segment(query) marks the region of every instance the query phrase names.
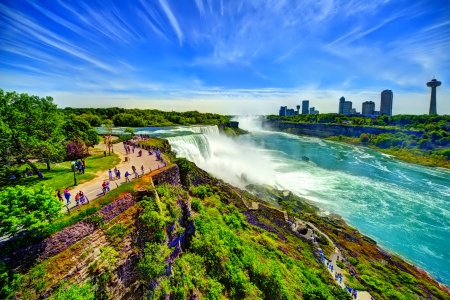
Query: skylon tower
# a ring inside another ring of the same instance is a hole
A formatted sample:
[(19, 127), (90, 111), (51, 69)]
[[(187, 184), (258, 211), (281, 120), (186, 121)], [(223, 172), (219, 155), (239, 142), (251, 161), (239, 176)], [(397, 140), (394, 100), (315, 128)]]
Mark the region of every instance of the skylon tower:
[(430, 102), (429, 115), (436, 114), (437, 114), (436, 103), (436, 87), (437, 87), (441, 85), (441, 82), (433, 78), (429, 83), (428, 81), (427, 86), (430, 87), (431, 87), (431, 95)]

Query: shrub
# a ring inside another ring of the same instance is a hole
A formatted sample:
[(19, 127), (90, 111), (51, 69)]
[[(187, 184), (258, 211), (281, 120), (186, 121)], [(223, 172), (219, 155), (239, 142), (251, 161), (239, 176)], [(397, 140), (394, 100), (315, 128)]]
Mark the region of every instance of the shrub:
[(358, 264), (358, 260), (357, 258), (349, 257), (348, 260), (353, 266), (357, 266)]
[(14, 186), (16, 187), (9, 187), (0, 192), (0, 235), (14, 235), (23, 229), (37, 233), (45, 228), (55, 219), (61, 215), (62, 204), (54, 195), (54, 191), (44, 186), (37, 187)]
[(369, 137), (368, 135), (363, 133), (363, 134), (360, 135), (360, 140), (364, 145), (368, 145), (367, 144), (369, 141)]
[(202, 205), (200, 200), (195, 198), (193, 199), (192, 199), (191, 203), (191, 207), (194, 211), (198, 212), (202, 209)]

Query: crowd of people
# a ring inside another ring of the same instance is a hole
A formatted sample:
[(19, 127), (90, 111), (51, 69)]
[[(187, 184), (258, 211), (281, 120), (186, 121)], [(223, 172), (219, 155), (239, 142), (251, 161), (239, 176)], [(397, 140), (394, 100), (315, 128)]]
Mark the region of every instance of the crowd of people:
[(82, 160), (73, 161), (71, 164), (71, 168), (73, 172), (77, 172), (76, 171), (80, 174), (84, 174), (85, 172), (85, 166), (86, 168), (85, 160), (82, 159)]
[[(63, 196), (65, 197), (67, 207), (71, 203), (70, 199), (71, 195), (68, 188), (65, 188), (62, 194), (61, 191), (62, 190), (57, 190), (57, 194), (56, 195), (58, 199), (62, 202), (64, 202)], [(75, 201), (77, 206), (85, 204), (85, 202), (89, 202), (87, 196), (80, 190), (75, 196)]]
[[(342, 284), (343, 278), (343, 274), (338, 272), (335, 272), (333, 263), (325, 257), (325, 256), (322, 250), (319, 247), (318, 252), (318, 253), (323, 263), (326, 263), (327, 267), (331, 272), (333, 275), (333, 271), (334, 273), (335, 280)], [(346, 287), (346, 289), (351, 295), (354, 299), (357, 299), (357, 295), (358, 291), (349, 287)], [(339, 261), (339, 256), (337, 258)]]
[[(142, 157), (143, 150), (148, 152), (149, 156), (155, 154), (157, 160), (162, 162), (164, 167), (167, 165), (162, 156), (159, 148), (143, 144), (142, 141), (148, 140), (149, 136), (145, 135), (141, 135), (133, 138), (132, 140), (124, 141), (123, 144), (125, 151), (127, 155), (135, 152), (136, 148), (138, 148), (138, 157)], [(120, 180), (122, 175), (120, 170), (116, 167), (113, 169), (108, 169), (108, 180), (104, 180), (101, 187), (104, 194), (111, 190), (110, 183), (111, 181)], [(140, 168), (140, 174), (138, 173), (138, 169), (133, 164), (131, 167), (131, 172), (127, 170), (124, 174), (125, 182), (130, 182), (130, 177), (134, 175), (134, 180), (145, 174), (145, 168), (143, 163)], [(66, 201), (67, 206), (72, 203), (70, 202), (71, 195), (67, 187), (62, 193), (61, 190), (57, 190), (56, 197), (62, 202)], [(73, 172), (77, 171), (81, 174), (83, 174), (86, 166), (85, 160), (79, 160), (71, 162), (71, 167)], [(84, 204), (88, 199), (81, 190), (75, 195), (76, 206)], [(149, 166), (149, 172), (153, 171)], [(160, 164), (158, 162), (158, 169), (160, 168)]]

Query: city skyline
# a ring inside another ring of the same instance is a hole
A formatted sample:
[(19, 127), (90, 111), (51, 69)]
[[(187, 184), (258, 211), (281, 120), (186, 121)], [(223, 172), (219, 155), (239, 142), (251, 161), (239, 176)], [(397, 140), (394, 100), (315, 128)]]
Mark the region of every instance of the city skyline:
[(396, 91), (393, 113), (424, 114), (429, 110), (430, 90), (423, 83), (429, 81), (434, 75), (444, 83), (439, 89), (438, 113), (450, 114), (450, 87), (445, 83), (450, 81), (450, 40), (449, 1), (419, 2), (396, 1), (368, 3), (363, 0), (307, 2), (297, 3), (285, 1), (248, 1), (244, 2), (195, 0), (183, 2), (164, 0), (128, 3), (118, 1), (65, 3), (60, 1), (5, 0), (0, 3), (0, 88), (9, 91), (24, 92), (41, 96), (50, 95), (60, 107), (109, 107), (113, 106), (185, 111), (195, 110), (229, 114), (243, 114), (250, 113), (269, 114), (281, 102), (293, 108), (301, 99), (312, 99), (322, 113), (335, 112), (335, 100), (343, 95), (351, 101), (375, 101), (378, 91), (388, 88)]

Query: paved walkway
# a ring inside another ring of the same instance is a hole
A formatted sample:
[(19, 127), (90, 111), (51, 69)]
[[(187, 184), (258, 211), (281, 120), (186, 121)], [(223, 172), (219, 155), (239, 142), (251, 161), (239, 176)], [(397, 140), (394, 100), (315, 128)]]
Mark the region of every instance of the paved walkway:
[[(151, 156), (147, 151), (142, 149), (142, 157), (137, 156), (140, 148), (135, 148), (135, 152), (127, 155), (122, 143), (114, 144), (114, 153), (118, 155), (121, 160), (119, 164), (115, 166), (121, 172), (121, 179), (114, 178), (111, 182), (109, 179), (108, 171), (99, 172), (95, 175), (99, 176), (90, 181), (84, 183), (72, 188), (70, 191), (71, 195), (70, 200), (69, 209), (76, 207), (75, 196), (81, 189), (90, 201), (91, 201), (103, 195), (102, 184), (104, 181), (110, 181), (110, 187), (111, 191), (125, 182), (125, 172), (127, 171), (131, 174), (128, 178), (132, 181), (136, 177), (132, 172), (132, 166), (134, 165), (139, 175), (142, 175), (141, 166), (144, 165), (144, 174), (148, 173), (156, 169), (164, 167), (164, 162), (157, 161), (154, 151)], [(101, 144), (96, 146), (96, 148), (104, 149), (105, 145)], [(65, 205), (63, 209), (67, 213), (67, 206)], [(111, 169), (114, 177), (114, 166)]]

